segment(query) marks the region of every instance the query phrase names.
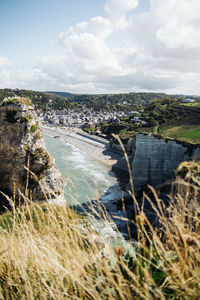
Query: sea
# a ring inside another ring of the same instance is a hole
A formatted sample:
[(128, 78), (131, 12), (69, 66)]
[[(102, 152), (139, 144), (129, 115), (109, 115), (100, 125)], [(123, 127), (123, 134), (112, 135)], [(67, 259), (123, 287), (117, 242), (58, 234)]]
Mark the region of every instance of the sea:
[(95, 160), (84, 152), (80, 150), (76, 147), (72, 145), (67, 143), (60, 138), (55, 138), (49, 135), (44, 135), (45, 142), (47, 149), (51, 155), (55, 158), (55, 162), (57, 167), (60, 171), (66, 181), (65, 190), (65, 196), (66, 200), (69, 205), (76, 205), (78, 201), (80, 204), (99, 198), (105, 194), (111, 186), (116, 185), (116, 179), (111, 169), (100, 162)]
[[(50, 135), (44, 135), (45, 144), (50, 154), (54, 157), (56, 165), (65, 179), (66, 180), (65, 191), (65, 198), (69, 206), (75, 206), (89, 202), (98, 199), (104, 204), (109, 203), (119, 198), (121, 191), (114, 174), (107, 166), (89, 156), (84, 152), (80, 150), (76, 147), (59, 138), (55, 138)], [(116, 228), (116, 223), (114, 222), (112, 217), (108, 219), (98, 219), (88, 216), (88, 218), (96, 229), (105, 240), (112, 241), (113, 245), (119, 243), (124, 245), (125, 241), (124, 238), (127, 234), (121, 234)], [(123, 213), (119, 211), (114, 213), (119, 217), (124, 217)]]

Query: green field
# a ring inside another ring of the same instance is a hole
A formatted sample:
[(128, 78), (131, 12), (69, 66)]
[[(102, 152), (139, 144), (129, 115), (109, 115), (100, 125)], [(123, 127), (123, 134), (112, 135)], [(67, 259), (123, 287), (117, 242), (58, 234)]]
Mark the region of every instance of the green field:
[(183, 103), (180, 105), (191, 107), (196, 107), (200, 108), (200, 103)]
[(200, 143), (200, 125), (180, 125), (176, 126), (172, 126), (174, 127), (168, 126), (163, 126), (165, 127), (160, 126), (158, 132), (163, 135), (169, 137), (187, 141), (189, 142)]

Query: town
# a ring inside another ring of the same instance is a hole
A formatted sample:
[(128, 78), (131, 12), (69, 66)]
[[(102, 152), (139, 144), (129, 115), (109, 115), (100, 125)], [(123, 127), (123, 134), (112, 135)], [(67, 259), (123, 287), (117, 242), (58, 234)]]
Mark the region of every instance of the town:
[(53, 126), (57, 126), (73, 128), (82, 128), (87, 127), (92, 128), (96, 127), (97, 128), (100, 124), (105, 123), (114, 123), (119, 124), (122, 118), (125, 119), (130, 119), (132, 116), (131, 123), (138, 125), (145, 125), (146, 123), (145, 121), (140, 119), (141, 113), (137, 111), (132, 111), (126, 114), (125, 112), (121, 111), (109, 111), (105, 110), (101, 112), (97, 112), (90, 108), (83, 106), (82, 108), (72, 109), (66, 110), (68, 109), (62, 110), (52, 110), (44, 113), (38, 110), (37, 114), (40, 120), (43, 125)]

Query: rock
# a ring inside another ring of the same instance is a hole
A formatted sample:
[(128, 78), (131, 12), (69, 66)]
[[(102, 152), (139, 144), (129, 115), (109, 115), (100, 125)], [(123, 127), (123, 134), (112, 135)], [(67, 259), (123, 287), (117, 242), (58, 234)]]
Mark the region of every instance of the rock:
[[(200, 164), (193, 161), (200, 161), (200, 145), (184, 142), (177, 140), (143, 133), (137, 135), (135, 141), (132, 140), (128, 143), (129, 147), (129, 160), (131, 168), (132, 177), (137, 204), (135, 208), (133, 199), (129, 194), (125, 193), (122, 202), (119, 191), (113, 196), (111, 192), (113, 187), (109, 189), (106, 195), (101, 198), (102, 202), (121, 233), (127, 236), (130, 234), (132, 238), (137, 239), (138, 234), (136, 225), (135, 225), (137, 214), (142, 211), (148, 219), (152, 227), (159, 229), (163, 226), (154, 207), (159, 210), (158, 203), (154, 195), (146, 185), (150, 185), (157, 189), (157, 199), (162, 203), (162, 207), (166, 209), (169, 205), (171, 199), (168, 195), (172, 192), (177, 192), (177, 183), (174, 187), (174, 180), (176, 176), (180, 176), (184, 179), (188, 177), (188, 174), (194, 177), (193, 181), (199, 180), (200, 172)], [(132, 191), (130, 183), (127, 183), (129, 179), (128, 172), (118, 167), (118, 175), (115, 170), (121, 159), (113, 168), (118, 179), (121, 188), (125, 188), (126, 192)], [(143, 190), (148, 194), (148, 198), (143, 196)], [(175, 171), (179, 165), (178, 172)], [(148, 226), (146, 225), (146, 229), (148, 232)], [(185, 161), (191, 161), (187, 164)], [(166, 214), (167, 217), (167, 210), (165, 210)], [(126, 219), (131, 220), (126, 222)], [(132, 146), (132, 152), (130, 148)]]
[(40, 201), (49, 200), (56, 201), (57, 198), (64, 198), (63, 194), (64, 188), (64, 179), (56, 168), (55, 164), (46, 149), (36, 114), (28, 99), (24, 98), (10, 98), (3, 101), (0, 106), (0, 173), (0, 191), (1, 191), (10, 196), (15, 195), (16, 200), (20, 198), (22, 194), (28, 196), (29, 199), (33, 201)]
[[(184, 142), (179, 141), (172, 139), (164, 139), (160, 137), (148, 134), (138, 134), (136, 137), (133, 156), (131, 164), (133, 182), (136, 195), (140, 193), (148, 184), (154, 187), (157, 187), (162, 184), (165, 184), (175, 178), (175, 172), (180, 163), (186, 161), (196, 161), (200, 160), (200, 145)], [(127, 187), (130, 189), (130, 186)]]

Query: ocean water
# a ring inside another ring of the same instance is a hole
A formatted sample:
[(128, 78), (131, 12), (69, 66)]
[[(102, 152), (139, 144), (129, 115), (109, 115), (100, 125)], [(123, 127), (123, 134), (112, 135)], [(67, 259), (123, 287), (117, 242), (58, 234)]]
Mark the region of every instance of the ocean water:
[(113, 173), (109, 170), (111, 169), (90, 157), (86, 153), (71, 145), (65, 142), (59, 138), (54, 138), (48, 135), (44, 135), (46, 146), (50, 154), (55, 158), (55, 162), (57, 167), (66, 180), (65, 193), (65, 197), (69, 205), (86, 202), (97, 198), (102, 196), (111, 186), (116, 184), (116, 180)]

